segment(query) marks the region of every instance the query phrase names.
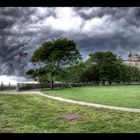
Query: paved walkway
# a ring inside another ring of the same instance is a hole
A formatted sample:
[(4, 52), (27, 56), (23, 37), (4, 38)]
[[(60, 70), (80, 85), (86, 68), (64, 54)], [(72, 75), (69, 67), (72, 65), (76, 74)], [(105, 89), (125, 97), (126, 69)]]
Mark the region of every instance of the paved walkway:
[(46, 95), (40, 92), (39, 95), (49, 98), (61, 101), (75, 104), (83, 105), (90, 106), (98, 108), (102, 108), (111, 109), (124, 111), (133, 112), (140, 112), (140, 109), (129, 108), (123, 107), (114, 106), (104, 105), (98, 104), (90, 103), (79, 101), (72, 100), (70, 99), (66, 99), (61, 97), (57, 97)]
[(0, 94), (35, 94), (39, 95), (52, 99), (65, 102), (76, 104), (89, 106), (99, 108), (103, 108), (117, 110), (123, 111), (134, 112), (140, 112), (140, 109), (129, 108), (123, 107), (113, 106), (105, 105), (90, 103), (85, 102), (81, 101), (71, 100), (72, 99), (67, 99), (60, 97), (56, 97), (48, 95), (42, 93), (38, 90), (34, 90), (33, 92), (33, 90), (21, 92), (17, 92), (13, 90), (14, 91), (6, 91), (0, 92)]
[(41, 89), (38, 89), (34, 90), (29, 90), (17, 92), (16, 90), (8, 90), (0, 91), (0, 94), (36, 94), (40, 93)]

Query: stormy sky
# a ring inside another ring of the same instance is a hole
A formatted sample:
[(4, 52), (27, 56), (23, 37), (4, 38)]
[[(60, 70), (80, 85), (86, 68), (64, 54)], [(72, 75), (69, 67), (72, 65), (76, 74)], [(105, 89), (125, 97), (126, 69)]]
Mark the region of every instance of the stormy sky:
[[(127, 59), (127, 56), (130, 50), (134, 53), (140, 54), (140, 7), (112, 7), (114, 8), (108, 7), (48, 7), (1, 7), (0, 10), (0, 75), (9, 75), (24, 76), (27, 69), (31, 68), (30, 59), (33, 53), (43, 42), (51, 39), (55, 39), (61, 37), (65, 37), (76, 42), (77, 46), (81, 53), (84, 59), (87, 59), (89, 53), (93, 53), (97, 51), (111, 51), (125, 59)], [(23, 53), (29, 53), (25, 57), (21, 55)]]

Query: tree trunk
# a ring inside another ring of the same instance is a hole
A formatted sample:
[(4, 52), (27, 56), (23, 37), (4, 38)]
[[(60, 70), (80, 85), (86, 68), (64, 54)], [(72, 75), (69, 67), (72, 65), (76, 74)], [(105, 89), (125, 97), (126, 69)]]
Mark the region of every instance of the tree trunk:
[(102, 85), (105, 85), (105, 80), (103, 80), (102, 83)]
[(51, 89), (55, 88), (54, 87), (53, 74), (52, 72), (51, 77)]
[(51, 89), (55, 88), (54, 87), (54, 81), (52, 79), (51, 84)]
[(97, 81), (96, 80), (96, 85), (99, 86), (99, 82)]
[(110, 80), (109, 83), (110, 87), (112, 83)]

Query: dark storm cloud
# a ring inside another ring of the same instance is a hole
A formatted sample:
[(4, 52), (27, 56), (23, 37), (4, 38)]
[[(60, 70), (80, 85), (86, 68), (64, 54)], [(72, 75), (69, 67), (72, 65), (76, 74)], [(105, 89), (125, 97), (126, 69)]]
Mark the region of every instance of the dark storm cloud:
[[(27, 26), (36, 24), (48, 16), (51, 15), (55, 16), (52, 12), (52, 8), (48, 9), (47, 13), (42, 14), (38, 14), (37, 8), (16, 7), (1, 7), (0, 10), (0, 64), (1, 62), (0, 72), (1, 74), (12, 75), (10, 74), (21, 75), (25, 75), (25, 67), (28, 63), (31, 57), (31, 54), (35, 47), (40, 44), (41, 41), (42, 43), (42, 38), (41, 40), (42, 35), (39, 36), (40, 33), (42, 29), (41, 27), (36, 27), (36, 29), (34, 30)], [(22, 57), (19, 55), (25, 52), (28, 52), (28, 56), (26, 58)], [(49, 36), (52, 37), (51, 33)]]
[[(18, 70), (22, 67), (20, 66), (24, 66), (24, 62), (23, 64), (19, 62), (18, 64), (19, 59), (19, 55), (24, 49), (25, 44), (26, 46), (26, 38), (24, 41), (23, 38), (26, 37), (24, 33), (17, 32), (11, 29), (18, 24), (22, 26), (25, 21), (30, 21), (30, 16), (33, 14), (34, 10), (33, 8), (28, 9), (26, 8), (7, 8), (1, 7), (0, 10), (0, 59), (1, 65), (0, 70), (1, 74), (11, 74), (15, 72), (16, 72), (16, 67)], [(23, 72), (21, 69), (21, 73)]]
[[(108, 30), (102, 29), (102, 33), (98, 35), (98, 33), (93, 34), (91, 37), (87, 38), (82, 38), (82, 40), (79, 40), (80, 45), (83, 50), (88, 52), (89, 49), (92, 52), (105, 50), (105, 51), (109, 50), (120, 55), (126, 59), (128, 54), (130, 50), (135, 53), (140, 51), (140, 42), (139, 38), (140, 34), (140, 9), (139, 7), (135, 8), (134, 7), (128, 8), (124, 7), (126, 8), (120, 7), (122, 8), (101, 8), (99, 7), (95, 9), (93, 8), (89, 8), (85, 7), (87, 8), (75, 8), (75, 9), (79, 15), (85, 21), (89, 21), (96, 17), (101, 18), (107, 16), (109, 17), (106, 21), (103, 26), (106, 25), (107, 25)], [(94, 31), (95, 30), (91, 31), (94, 32)], [(109, 29), (109, 33), (108, 31)]]
[[(36, 49), (45, 41), (56, 38), (61, 37), (66, 37), (75, 41), (79, 50), (85, 60), (87, 58), (89, 53), (93, 53), (97, 51), (112, 51), (126, 59), (128, 54), (130, 50), (135, 53), (140, 51), (140, 38), (139, 40), (140, 32), (140, 7), (119, 7), (121, 8), (113, 7), (114, 8), (108, 7), (92, 7), (56, 8), (52, 7), (48, 8), (26, 7), (2, 7), (0, 10), (0, 65), (1, 63), (0, 71), (0, 75), (4, 74), (11, 75), (15, 74), (18, 75), (25, 75), (25, 71), (31, 67), (30, 59), (35, 49)], [(26, 52), (29, 54), (24, 58), (19, 54)]]
[[(122, 15), (123, 17), (125, 12), (126, 14), (129, 9), (125, 7), (116, 8), (114, 7), (115, 8), (107, 7), (103, 7), (105, 8), (99, 7), (95, 7), (97, 8), (93, 7), (93, 8), (89, 7), (77, 8), (79, 7), (73, 9), (76, 11), (77, 11), (77, 12), (80, 16), (86, 20), (87, 20), (97, 17), (101, 18), (102, 17), (106, 15), (111, 15), (113, 17), (117, 18), (117, 19), (122, 17)], [(122, 10), (121, 11), (121, 12), (118, 11)]]

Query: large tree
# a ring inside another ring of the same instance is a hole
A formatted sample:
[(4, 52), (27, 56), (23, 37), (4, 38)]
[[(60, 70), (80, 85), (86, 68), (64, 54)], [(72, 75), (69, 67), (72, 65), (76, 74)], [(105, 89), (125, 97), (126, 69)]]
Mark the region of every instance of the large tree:
[(106, 80), (111, 86), (112, 81), (115, 80), (115, 79), (118, 75), (118, 71), (117, 66), (120, 61), (117, 57), (116, 55), (111, 52), (97, 52), (93, 54), (88, 55), (90, 56), (90, 57), (88, 61), (92, 63), (93, 64), (98, 66), (98, 70), (100, 78), (99, 78), (102, 82), (104, 85)]
[[(43, 43), (33, 54), (31, 61), (37, 64), (40, 63), (42, 63), (43, 66), (40, 68), (38, 68), (38, 71), (42, 70), (41, 71), (41, 73), (39, 72), (38, 75), (41, 76), (47, 76), (51, 83), (51, 87), (53, 90), (53, 84), (55, 80), (56, 77), (61, 74), (62, 70), (65, 68), (75, 64), (79, 62), (82, 58), (79, 51), (76, 47), (76, 43), (74, 41), (66, 39), (67, 38), (61, 38), (54, 40), (54, 39), (50, 41), (46, 42)], [(34, 71), (36, 71), (35, 69)]]

